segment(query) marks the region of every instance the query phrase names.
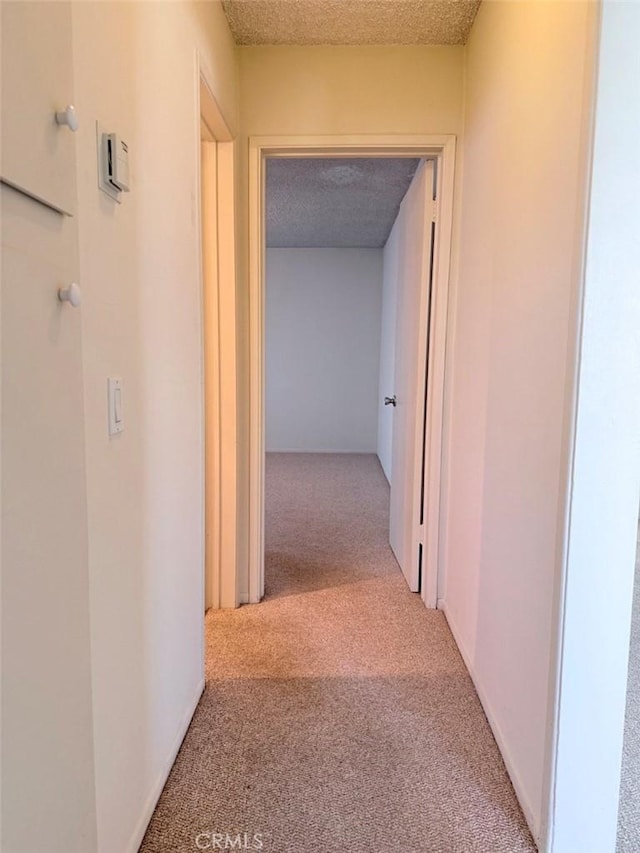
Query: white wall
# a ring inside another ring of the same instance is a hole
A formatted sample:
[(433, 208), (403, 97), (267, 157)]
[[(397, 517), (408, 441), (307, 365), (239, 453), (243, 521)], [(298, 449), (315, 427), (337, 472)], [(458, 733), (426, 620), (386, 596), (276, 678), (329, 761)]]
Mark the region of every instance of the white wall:
[(394, 407), (384, 405), (384, 397), (395, 395), (395, 357), (397, 286), (399, 271), (399, 228), (397, 218), (383, 251), (383, 274), (381, 320), (380, 359), (378, 398), (378, 431), (377, 454), (388, 481), (391, 482), (392, 470), (392, 452)]
[(447, 617), (472, 674), (535, 837), (543, 835), (545, 759), (549, 726), (550, 652), (554, 631), (554, 598), (564, 526), (567, 396), (575, 355), (570, 336), (575, 325), (578, 266), (582, 243), (593, 55), (592, 36), (596, 5), (585, 3), (482, 3), (466, 49), (466, 97), (462, 157), (462, 202), (459, 208), (458, 277), (454, 282), (449, 355), (449, 431), (447, 437), (448, 478), (444, 485), (447, 516), (442, 555), (447, 574), (438, 594), (444, 598)]
[(640, 148), (640, 4), (604, 2), (599, 60), (594, 154), (588, 228), (580, 366), (576, 396), (577, 404), (570, 522), (568, 532), (566, 589), (560, 694), (557, 773), (554, 807), (554, 853), (613, 853), (616, 848), (617, 817), (627, 684), (627, 670), (640, 488), (640, 170), (637, 159)]
[(382, 270), (382, 250), (367, 248), (336, 249), (326, 248), (286, 249), (267, 249), (266, 269), (266, 442), (268, 451), (331, 452), (375, 452), (377, 436), (377, 404), (380, 345)]
[[(99, 853), (124, 853), (135, 850), (203, 684), (203, 431), (201, 310), (197, 215), (198, 203), (199, 121), (196, 112), (196, 48), (200, 49), (214, 93), (232, 126), (236, 123), (235, 50), (219, 3), (75, 3), (73, 9), (76, 104), (81, 123), (78, 135), (78, 217), (80, 229), (80, 280), (85, 294), (82, 311), (86, 432), (92, 663)], [(132, 187), (119, 206), (97, 190), (95, 120), (120, 133), (130, 146)], [(123, 378), (125, 431), (111, 441), (107, 436), (106, 382), (109, 375)]]

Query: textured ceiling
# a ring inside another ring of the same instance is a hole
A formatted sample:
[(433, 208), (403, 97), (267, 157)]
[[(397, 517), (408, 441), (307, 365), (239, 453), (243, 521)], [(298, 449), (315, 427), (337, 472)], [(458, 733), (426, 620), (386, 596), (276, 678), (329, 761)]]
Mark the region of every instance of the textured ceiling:
[(242, 45), (275, 44), (305, 45), (322, 44), (347, 44), (352, 45), (375, 44), (465, 44), (481, 0), (223, 0), (223, 6), (236, 42)]
[(267, 161), (266, 199), (266, 241), (268, 247), (381, 247), (385, 244), (398, 212), (399, 207), (420, 161), (410, 158), (275, 158)]

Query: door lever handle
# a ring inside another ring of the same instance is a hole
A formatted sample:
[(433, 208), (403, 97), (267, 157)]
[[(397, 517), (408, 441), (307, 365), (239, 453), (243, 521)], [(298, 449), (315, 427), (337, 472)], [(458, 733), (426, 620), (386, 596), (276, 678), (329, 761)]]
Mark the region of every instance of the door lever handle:
[(384, 400), (384, 405), (386, 406), (391, 405), (395, 407), (397, 405), (396, 400), (396, 396), (394, 395), (391, 397), (385, 397)]

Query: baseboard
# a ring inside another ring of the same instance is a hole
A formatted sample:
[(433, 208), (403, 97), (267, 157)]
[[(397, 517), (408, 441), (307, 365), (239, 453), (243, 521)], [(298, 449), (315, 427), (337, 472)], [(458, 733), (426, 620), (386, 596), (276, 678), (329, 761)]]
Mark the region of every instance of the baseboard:
[(204, 678), (199, 684), (194, 697), (191, 701), (182, 720), (166, 761), (146, 801), (140, 818), (126, 848), (126, 853), (138, 853), (139, 848), (158, 801), (188, 729), (205, 687)]
[(448, 611), (445, 600), (438, 600), (438, 607), (444, 614), (450, 629), (473, 683), (501, 754), (525, 818), (537, 847), (540, 848), (540, 829), (518, 773), (516, 769), (509, 749), (492, 707), (478, 679), (470, 655), (461, 639), (461, 635), (455, 622)]
[(347, 455), (377, 455), (376, 450), (355, 450), (333, 449), (314, 450), (302, 449), (267, 449), (265, 454), (317, 454), (338, 455), (342, 454)]

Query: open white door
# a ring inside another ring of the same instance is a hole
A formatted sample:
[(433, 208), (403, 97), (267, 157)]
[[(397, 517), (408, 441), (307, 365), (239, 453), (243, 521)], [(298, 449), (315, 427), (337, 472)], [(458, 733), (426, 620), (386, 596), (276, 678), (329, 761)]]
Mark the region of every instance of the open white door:
[(398, 254), (394, 389), (395, 402), (393, 427), (390, 520), (390, 544), (411, 590), (420, 592), (423, 540), (424, 454), (428, 339), (434, 234), (433, 215), (434, 163), (425, 160), (420, 166), (402, 203), (395, 226), (398, 230)]

